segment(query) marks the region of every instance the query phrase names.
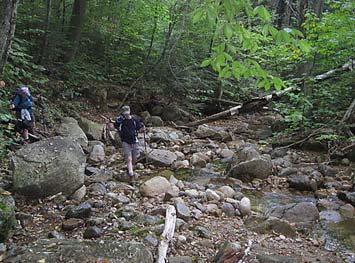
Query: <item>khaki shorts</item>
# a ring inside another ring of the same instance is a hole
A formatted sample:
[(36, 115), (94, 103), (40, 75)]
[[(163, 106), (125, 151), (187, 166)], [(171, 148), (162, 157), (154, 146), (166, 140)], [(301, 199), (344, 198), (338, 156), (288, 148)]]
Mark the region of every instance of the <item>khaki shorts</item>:
[(126, 160), (127, 159), (130, 157), (134, 160), (137, 160), (139, 157), (138, 145), (136, 144), (129, 144), (125, 142), (122, 142), (123, 153)]

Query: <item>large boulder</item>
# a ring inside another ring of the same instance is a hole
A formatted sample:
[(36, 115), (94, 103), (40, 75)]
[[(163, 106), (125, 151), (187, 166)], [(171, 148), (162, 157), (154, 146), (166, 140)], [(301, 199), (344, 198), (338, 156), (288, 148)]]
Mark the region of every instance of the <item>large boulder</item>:
[(164, 177), (160, 176), (156, 176), (143, 183), (140, 188), (140, 192), (143, 196), (152, 197), (165, 193), (166, 193), (171, 189), (171, 185), (169, 181)]
[(15, 206), (15, 201), (12, 196), (7, 194), (7, 192), (1, 189), (0, 190), (0, 243), (4, 243), (7, 239), (10, 230), (15, 222), (15, 214), (14, 210)]
[(181, 120), (183, 116), (181, 110), (175, 105), (172, 104), (165, 106), (162, 111), (161, 116), (164, 121), (176, 121)]
[(64, 137), (68, 137), (77, 142), (83, 147), (87, 146), (88, 144), (88, 139), (86, 135), (83, 130), (79, 127), (78, 121), (73, 118), (69, 117), (66, 117), (62, 119), (60, 124), (57, 129), (57, 133), (62, 136)]
[(84, 175), (86, 160), (85, 154), (78, 143), (69, 138), (55, 137), (24, 146), (16, 153), (12, 159), (13, 171), (13, 186), (15, 191), (29, 198), (40, 198), (56, 194), (60, 192), (67, 196), (69, 196), (82, 186), (84, 182)]
[(99, 123), (94, 122), (86, 118), (82, 117), (78, 120), (78, 123), (81, 128), (84, 132), (89, 140), (100, 140), (102, 135), (103, 125)]
[(219, 127), (214, 127), (206, 125), (200, 125), (194, 133), (197, 138), (208, 138), (217, 140), (221, 140), (223, 141), (229, 139), (231, 135), (223, 128)]
[(121, 241), (108, 240), (94, 241), (87, 240), (83, 241), (79, 240), (59, 240), (41, 240), (34, 243), (29, 246), (22, 255), (18, 256), (16, 262), (24, 263), (31, 262), (49, 262), (53, 263), (68, 262), (81, 262), (85, 263), (94, 262), (109, 262), (132, 263), (153, 263), (154, 261), (152, 253), (144, 245), (140, 243)]
[(177, 159), (177, 155), (174, 153), (167, 150), (153, 149), (152, 150), (148, 150), (147, 157), (148, 160), (152, 162), (156, 165), (161, 166), (171, 166)]
[(319, 218), (319, 212), (315, 204), (308, 202), (303, 202), (295, 204), (289, 204), (272, 208), (269, 215), (282, 219), (284, 219), (291, 223), (295, 223), (295, 225), (300, 227), (313, 225)]
[(243, 162), (237, 164), (232, 166), (231, 170), (229, 172), (229, 176), (233, 177), (234, 178), (242, 180), (244, 182), (249, 182), (256, 178), (261, 179), (265, 179), (272, 174), (272, 166), (271, 157), (268, 155), (260, 155), (259, 157)]
[(313, 179), (310, 178), (306, 175), (295, 175), (287, 179), (287, 181), (290, 187), (300, 191), (316, 191), (317, 189), (317, 182)]
[(261, 154), (256, 150), (254, 145), (248, 144), (242, 144), (238, 146), (232, 161), (227, 168), (227, 174), (232, 177), (242, 180), (244, 182), (250, 182), (256, 178), (261, 179), (265, 179), (272, 174), (272, 167), (273, 167), (270, 155), (265, 154)]

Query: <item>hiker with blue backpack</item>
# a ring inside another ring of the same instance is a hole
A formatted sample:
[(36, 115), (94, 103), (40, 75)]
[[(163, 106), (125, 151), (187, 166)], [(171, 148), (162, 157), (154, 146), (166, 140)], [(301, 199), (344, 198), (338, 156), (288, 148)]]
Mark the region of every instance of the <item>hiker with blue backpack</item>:
[(29, 141), (29, 132), (33, 133), (33, 131), (35, 124), (35, 118), (34, 113), (32, 108), (33, 102), (33, 98), (28, 87), (21, 87), (13, 96), (11, 99), (10, 109), (16, 112), (16, 117), (19, 122), (18, 128), (21, 134), (25, 144)]
[(127, 164), (128, 175), (131, 182), (135, 181), (135, 174), (133, 168), (136, 163), (139, 156), (139, 152), (137, 142), (138, 144), (138, 132), (145, 132), (145, 126), (135, 117), (131, 115), (130, 107), (125, 105), (122, 109), (122, 113), (116, 120), (114, 124), (115, 129), (117, 130), (121, 138), (123, 151)]

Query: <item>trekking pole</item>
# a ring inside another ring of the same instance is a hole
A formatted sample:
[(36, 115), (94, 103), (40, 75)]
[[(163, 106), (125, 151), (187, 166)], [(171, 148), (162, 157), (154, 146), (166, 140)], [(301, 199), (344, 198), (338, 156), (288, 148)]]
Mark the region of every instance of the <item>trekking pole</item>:
[(144, 130), (144, 135), (143, 133), (144, 139), (144, 144), (145, 152), (145, 156), (146, 166), (148, 163), (148, 154), (147, 149), (146, 134), (146, 127)]

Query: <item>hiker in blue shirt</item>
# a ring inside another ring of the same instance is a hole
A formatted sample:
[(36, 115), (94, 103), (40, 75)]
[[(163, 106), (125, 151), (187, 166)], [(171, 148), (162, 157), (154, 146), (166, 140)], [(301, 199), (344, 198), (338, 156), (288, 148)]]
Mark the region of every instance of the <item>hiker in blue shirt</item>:
[(139, 154), (137, 143), (138, 132), (142, 132), (145, 130), (145, 126), (135, 117), (131, 115), (130, 107), (125, 105), (122, 109), (122, 113), (117, 119), (114, 124), (115, 128), (118, 132), (121, 138), (123, 151), (125, 158), (127, 163), (128, 175), (131, 181), (134, 181), (135, 177), (134, 173), (133, 168), (137, 161)]
[(12, 98), (10, 109), (16, 111), (16, 118), (21, 121), (21, 123), (19, 129), (21, 130), (22, 136), (26, 144), (27, 141), (28, 143), (29, 137), (29, 132), (33, 132), (34, 127), (35, 123), (35, 118), (34, 113), (32, 108), (33, 102), (33, 98), (30, 92), (28, 87), (21, 87)]

